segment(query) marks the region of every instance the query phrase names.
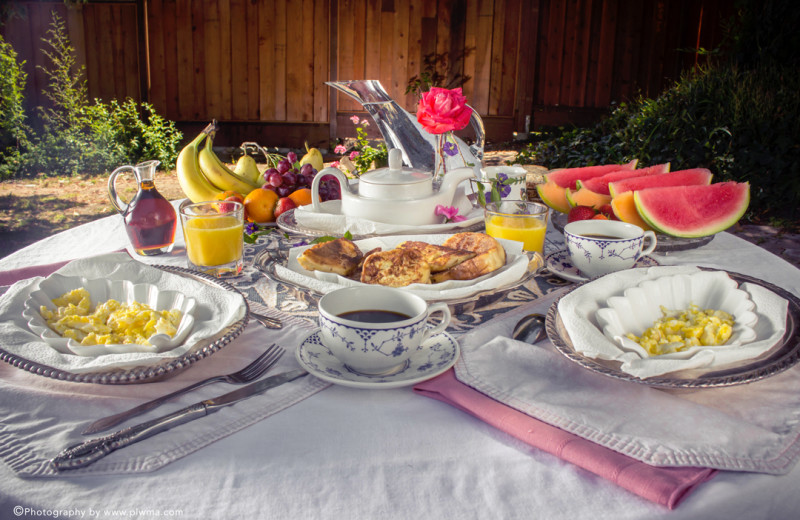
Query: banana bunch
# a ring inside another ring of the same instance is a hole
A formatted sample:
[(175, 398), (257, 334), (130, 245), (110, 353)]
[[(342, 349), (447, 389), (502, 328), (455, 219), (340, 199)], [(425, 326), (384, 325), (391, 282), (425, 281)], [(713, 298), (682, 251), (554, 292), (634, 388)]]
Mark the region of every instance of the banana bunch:
[[(186, 196), (193, 202), (216, 200), (220, 194), (226, 191), (235, 191), (245, 196), (254, 189), (259, 187), (253, 180), (246, 178), (231, 170), (213, 151), (213, 137), (216, 130), (216, 122), (212, 122), (190, 143), (180, 152), (177, 162), (177, 172), (180, 185)], [(204, 139), (205, 145), (201, 146)]]

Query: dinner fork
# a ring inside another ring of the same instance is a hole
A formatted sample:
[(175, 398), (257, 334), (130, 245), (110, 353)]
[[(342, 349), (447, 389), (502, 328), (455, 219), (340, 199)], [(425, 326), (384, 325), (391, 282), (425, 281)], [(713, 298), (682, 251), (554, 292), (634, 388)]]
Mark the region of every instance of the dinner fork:
[(250, 364), (238, 371), (225, 375), (214, 376), (195, 383), (171, 393), (144, 403), (126, 411), (99, 420), (93, 423), (81, 433), (85, 435), (93, 434), (110, 428), (132, 417), (137, 416), (158, 406), (163, 403), (180, 395), (212, 383), (223, 382), (234, 384), (242, 384), (250, 382), (260, 377), (279, 360), (285, 351), (282, 347), (273, 344)]

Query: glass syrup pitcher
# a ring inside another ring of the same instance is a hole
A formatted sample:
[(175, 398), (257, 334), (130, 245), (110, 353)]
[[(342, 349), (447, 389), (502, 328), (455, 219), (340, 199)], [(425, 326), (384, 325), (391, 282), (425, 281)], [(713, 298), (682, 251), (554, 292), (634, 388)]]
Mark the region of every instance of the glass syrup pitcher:
[[(177, 218), (176, 212), (172, 204), (157, 191), (153, 180), (156, 167), (160, 162), (156, 160), (151, 160), (133, 166), (127, 165), (119, 167), (112, 172), (108, 181), (108, 189), (111, 202), (114, 207), (124, 218), (125, 228), (134, 249), (138, 255), (148, 256), (168, 253), (172, 250), (176, 228)], [(138, 184), (138, 191), (131, 201), (127, 204), (118, 196), (115, 185), (118, 174), (132, 169)]]

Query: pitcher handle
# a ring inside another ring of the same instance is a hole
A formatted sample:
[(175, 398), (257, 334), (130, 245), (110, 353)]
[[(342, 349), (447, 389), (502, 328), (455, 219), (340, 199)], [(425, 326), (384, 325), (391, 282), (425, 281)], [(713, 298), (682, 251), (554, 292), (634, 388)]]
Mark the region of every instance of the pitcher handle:
[(476, 110), (470, 106), (472, 110), (470, 118), (470, 123), (476, 135), (475, 143), (469, 146), (470, 150), (478, 161), (479, 165), (482, 163), (484, 154), (485, 138), (485, 128), (482, 119)]
[[(120, 198), (116, 190), (115, 185), (116, 178), (118, 174), (128, 170), (133, 171), (135, 177), (136, 171), (132, 165), (125, 165), (119, 167), (113, 171), (109, 177), (108, 184), (108, 191), (110, 200), (115, 209), (124, 216), (128, 210), (129, 205)], [(138, 177), (137, 182), (138, 184)]]

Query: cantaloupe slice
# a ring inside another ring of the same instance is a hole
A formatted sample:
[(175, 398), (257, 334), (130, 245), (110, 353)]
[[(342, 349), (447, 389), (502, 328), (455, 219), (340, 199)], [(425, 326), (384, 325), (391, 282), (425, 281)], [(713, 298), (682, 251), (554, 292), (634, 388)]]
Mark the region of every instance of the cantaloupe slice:
[(639, 214), (635, 204), (633, 191), (629, 191), (620, 194), (613, 198), (610, 204), (615, 215), (621, 221), (638, 226), (645, 230), (650, 230), (652, 229)]
[(583, 187), (573, 191), (566, 187), (566, 198), (570, 207), (583, 206), (593, 207), (593, 208), (598, 209), (603, 205), (610, 203), (612, 199), (610, 195), (605, 195), (591, 191), (588, 189)]
[(570, 209), (569, 203), (566, 198), (566, 188), (560, 187), (553, 181), (546, 181), (548, 182), (536, 186), (537, 192), (542, 201), (551, 208), (562, 213), (568, 213)]

